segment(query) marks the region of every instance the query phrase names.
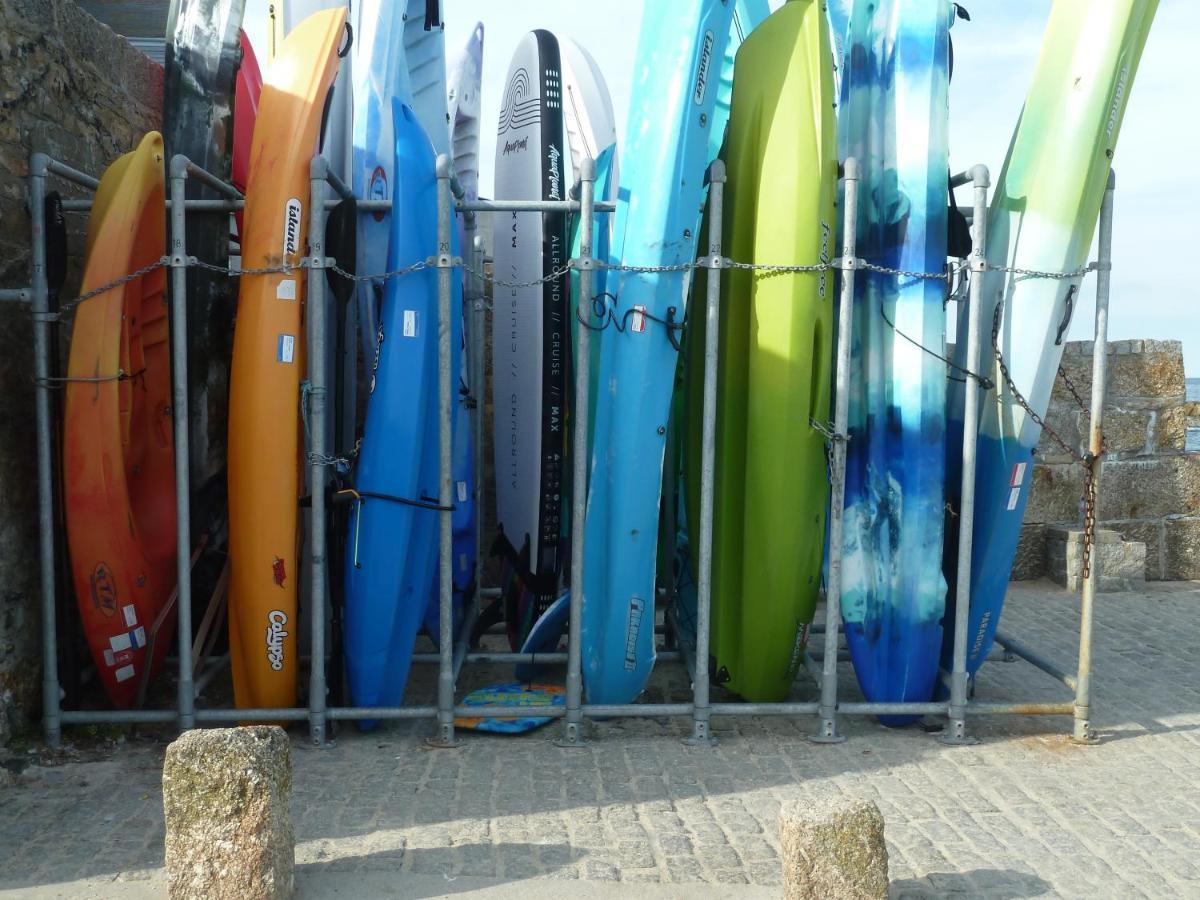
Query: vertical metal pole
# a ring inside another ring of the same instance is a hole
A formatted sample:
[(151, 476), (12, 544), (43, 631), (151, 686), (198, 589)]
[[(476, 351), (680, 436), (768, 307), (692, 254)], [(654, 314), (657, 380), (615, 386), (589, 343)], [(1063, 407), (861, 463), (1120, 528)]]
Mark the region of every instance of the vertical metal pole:
[(473, 423), (475, 526), (475, 568), (476, 604), (480, 604), (485, 562), (484, 541), (484, 437), (486, 396), (485, 363), (486, 298), (484, 280), (473, 273), (483, 271), (485, 253), (482, 236), (467, 231), (472, 272), (466, 281), (472, 288), (470, 293), (472, 314), (470, 335), (471, 363), (470, 373), (472, 393), (476, 400)]
[(439, 514), (439, 604), (440, 612), (438, 702), (439, 732), (435, 743), (449, 748), (455, 745), (453, 710), (455, 689), (454, 667), (452, 556), (452, 425), (453, 404), (452, 351), (452, 278), (455, 274), (451, 240), (452, 219), (451, 162), (447, 154), (438, 155), (436, 166), (438, 213), (438, 246), (437, 250), (438, 298), (439, 472), (439, 505), (444, 508)]
[(584, 325), (589, 321), (595, 262), (593, 258), (595, 185), (596, 171), (594, 159), (587, 157), (581, 163), (579, 293), (576, 315), (582, 320), (576, 329), (574, 404), (573, 416), (574, 424), (572, 455), (573, 462), (569, 621), (568, 631), (567, 706), (562, 744), (577, 747), (585, 742), (582, 711), (582, 616), (584, 583), (587, 476), (590, 460), (588, 450), (588, 424), (590, 413), (590, 329)]
[(841, 620), (841, 596), (844, 506), (850, 353), (853, 313), (855, 275), (857, 267), (856, 248), (858, 165), (853, 157), (844, 162), (842, 274), (835, 367), (836, 386), (834, 423), (835, 435), (832, 451), (829, 532), (829, 556), (826, 607), (825, 641), (819, 713), (821, 720), (818, 732), (809, 739), (818, 743), (836, 743), (844, 740), (836, 727), (838, 644)]
[(309, 702), (310, 736), (314, 745), (324, 745), (326, 736), (325, 626), (327, 537), (326, 530), (325, 464), (327, 455), (326, 441), (328, 359), (326, 349), (325, 258), (326, 190), (329, 162), (319, 154), (313, 158), (310, 167), (310, 199), (308, 297), (307, 302), (309, 409), (311, 440), (310, 456), (311, 534), (311, 649)]
[[(1103, 408), (1106, 394), (1107, 337), (1112, 259), (1112, 223), (1116, 174), (1110, 171), (1100, 215), (1092, 386), (1089, 437), (1089, 452), (1093, 459), (1093, 503), (1098, 496), (1101, 470)], [(1079, 657), (1075, 697), (1073, 740), (1080, 743), (1091, 743), (1096, 739), (1091, 724), (1091, 696), (1090, 685), (1094, 605), (1099, 566), (1096, 548), (1093, 543), (1088, 574), (1082, 588)], [(1092, 530), (1096, 527), (1093, 519)]]
[[(976, 458), (979, 419), (980, 385), (968, 376), (964, 391), (963, 439), (954, 637), (948, 729), (941, 735), (941, 742), (949, 744), (975, 743), (967, 737), (965, 721), (968, 680), (966, 666), (970, 597)], [(983, 280), (986, 267), (986, 241), (987, 193), (991, 181), (988, 168), (979, 164), (971, 170), (974, 191), (973, 230), (973, 246), (970, 262), (971, 279), (969, 299), (966, 367), (972, 372), (980, 371), (980, 335)]]
[(45, 224), (45, 181), (49, 158), (41, 153), (34, 153), (30, 160), (29, 194), (32, 233), (31, 268), (34, 373), (36, 382), (36, 437), (38, 480), (38, 516), (41, 575), (43, 694), (43, 731), (46, 744), (58, 748), (61, 738), (60, 699), (57, 650), (55, 543), (54, 526), (53, 450), (49, 374), (51, 327), (49, 319), (49, 296), (46, 267)]
[(698, 529), (696, 650), (693, 678), (693, 729), (689, 744), (711, 744), (709, 696), (709, 653), (711, 622), (712, 569), (712, 538), (714, 511), (715, 450), (718, 365), (722, 222), (723, 218), (723, 190), (726, 179), (724, 162), (716, 159), (709, 169), (708, 250), (708, 265), (705, 325), (700, 502)]
[(172, 412), (174, 427), (174, 447), (176, 518), (178, 676), (178, 713), (180, 730), (195, 728), (195, 695), (193, 681), (190, 506), (189, 402), (187, 384), (187, 272), (185, 191), (188, 161), (185, 156), (177, 155), (170, 160), (171, 238), (171, 294)]

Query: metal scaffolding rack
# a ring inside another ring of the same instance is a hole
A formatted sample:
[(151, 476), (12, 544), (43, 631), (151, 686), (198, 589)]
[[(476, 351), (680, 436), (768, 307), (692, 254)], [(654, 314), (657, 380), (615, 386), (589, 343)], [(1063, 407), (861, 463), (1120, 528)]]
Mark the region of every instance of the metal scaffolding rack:
[[(43, 658), (43, 732), (48, 745), (58, 746), (63, 724), (176, 723), (182, 731), (203, 723), (308, 720), (312, 742), (326, 745), (328, 722), (361, 719), (436, 719), (435, 746), (455, 746), (454, 716), (488, 717), (528, 713), (528, 708), (455, 706), (458, 673), (466, 662), (533, 662), (533, 654), (472, 652), (467, 642), (479, 604), (473, 603), (456, 643), (452, 631), (452, 518), (451, 419), (455, 395), (451, 367), (452, 277), (465, 269), (469, 376), (473, 390), (483, 390), (485, 303), (482, 242), (476, 238), (478, 212), (563, 211), (581, 216), (581, 252), (568, 265), (578, 272), (580, 316), (588, 317), (594, 272), (606, 262), (592, 257), (595, 213), (613, 211), (614, 204), (595, 200), (595, 161), (583, 160), (575, 199), (559, 201), (464, 201), (447, 156), (437, 158), (438, 247), (425, 263), (438, 270), (440, 639), (438, 654), (417, 654), (413, 662), (438, 664), (437, 705), (372, 708), (327, 706), (326, 661), (326, 408), (329, 374), (325, 365), (326, 317), (310, 311), (324, 308), (327, 297), (325, 231), (328, 210), (352, 193), (320, 155), (311, 160), (309, 254), (300, 264), (307, 269), (311, 508), (310, 672), (307, 706), (282, 709), (196, 708), (193, 672), (186, 317), (186, 271), (196, 261), (186, 255), (186, 215), (233, 212), (244, 205), (239, 191), (178, 155), (169, 168), (170, 253), (163, 261), (171, 270), (172, 366), (177, 516), (178, 697), (174, 709), (62, 710), (57, 651), (53, 428), (49, 375), (54, 324), (59, 316), (49, 309), (44, 199), (51, 176), (92, 192), (98, 180), (36, 151), (30, 161), (29, 204), (32, 221), (31, 286), (0, 292), (0, 300), (30, 303), (33, 321)], [(837, 725), (839, 715), (925, 715), (946, 717), (945, 744), (969, 743), (967, 716), (1000, 714), (1073, 716), (1073, 739), (1091, 743), (1091, 653), (1097, 566), (1092, 566), (1082, 592), (1078, 666), (1075, 675), (1002, 632), (996, 638), (1005, 658), (1019, 657), (1063, 684), (1074, 698), (1059, 703), (1002, 703), (971, 700), (966, 669), (968, 602), (955, 605), (953, 669), (941, 675), (950, 688), (947, 701), (916, 703), (839, 702), (838, 694), (840, 603), (851, 319), (855, 274), (867, 265), (855, 255), (855, 218), (859, 175), (856, 160), (848, 159), (842, 169), (845, 217), (841, 257), (830, 265), (842, 271), (835, 378), (837, 387), (832, 448), (827, 595), (822, 657), (805, 654), (805, 664), (820, 685), (819, 702), (712, 703), (709, 696), (708, 652), (658, 652), (660, 662), (684, 660), (692, 677), (692, 702), (601, 705), (584, 703), (581, 664), (582, 590), (571, 590), (567, 653), (536, 654), (536, 662), (566, 662), (566, 706), (539, 708), (537, 715), (564, 718), (561, 746), (582, 746), (587, 718), (625, 716), (690, 716), (692, 743), (709, 745), (712, 716), (816, 716), (815, 743), (844, 741)], [(721, 255), (721, 228), (711, 228), (708, 247), (694, 267), (707, 270), (701, 502), (697, 552), (698, 605), (696, 647), (708, 647), (710, 627), (712, 525), (720, 274), (731, 263)], [(1098, 459), (1105, 387), (1114, 179), (1110, 174), (1100, 217), (1096, 304), (1089, 447)], [(971, 184), (973, 193), (967, 368), (978, 372), (982, 364), (980, 320), (989, 172), (977, 166), (950, 179), (952, 188)], [(977, 430), (964, 429), (957, 597), (969, 596)], [(587, 455), (573, 454), (571, 583), (583, 585)], [(577, 447), (587, 440), (590, 328), (579, 328), (575, 345), (574, 437)], [(474, 407), (475, 503), (483, 501), (483, 403)], [(708, 216), (721, 222), (725, 166), (717, 160), (709, 171)], [(467, 259), (451, 256), (452, 208), (464, 214)], [(977, 422), (981, 387), (968, 378), (964, 421)], [(198, 181), (225, 199), (184, 199), (187, 179)], [(70, 213), (90, 210), (88, 198), (67, 198), (62, 205)], [(391, 202), (357, 199), (358, 210), (388, 211)], [(476, 584), (482, 585), (484, 553), (477, 552)], [(483, 549), (482, 515), (477, 516), (477, 551)]]

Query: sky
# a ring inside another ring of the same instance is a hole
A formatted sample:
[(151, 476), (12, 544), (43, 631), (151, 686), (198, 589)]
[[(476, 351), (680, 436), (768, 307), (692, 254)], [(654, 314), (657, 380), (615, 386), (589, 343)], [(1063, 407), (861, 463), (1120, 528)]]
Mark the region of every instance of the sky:
[[(1200, 377), (1200, 282), (1188, 262), (1200, 254), (1200, 180), (1187, 175), (1200, 160), (1200, 85), (1184, 66), (1200, 46), (1200, 23), (1195, 14), (1195, 0), (1162, 0), (1136, 79), (1113, 164), (1118, 176), (1114, 224), (1114, 249), (1109, 339), (1135, 338), (1182, 339), (1188, 377)], [(973, 19), (954, 26), (955, 71), (951, 89), (951, 164), (955, 172), (983, 162), (997, 178), (1032, 75), (1052, 0), (960, 0)], [(620, 130), (627, 113), (642, 0), (604, 0), (604, 17), (594, 16), (595, 4), (581, 0), (443, 0), (448, 58), (453, 62), (478, 20), (485, 24), (481, 165), (481, 194), (490, 192), (496, 130), (487, 125), (498, 120), (502, 89), (512, 51), (526, 31), (539, 27), (576, 39), (594, 55), (607, 80)], [(1090, 339), (1093, 333), (1095, 279), (1088, 277), (1069, 335), (1071, 339)], [(256, 46), (263, 46), (267, 0), (247, 0), (247, 28)], [(782, 0), (769, 0), (774, 9)]]

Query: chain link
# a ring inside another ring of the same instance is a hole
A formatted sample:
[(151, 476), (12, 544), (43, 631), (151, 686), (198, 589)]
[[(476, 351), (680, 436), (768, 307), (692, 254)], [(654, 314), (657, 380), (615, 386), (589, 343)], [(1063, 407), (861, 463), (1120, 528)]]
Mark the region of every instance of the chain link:
[(819, 421), (814, 418), (810, 417), (809, 423), (812, 428), (824, 436), (826, 442), (831, 448), (833, 444), (848, 441), (848, 436), (837, 431), (834, 423), (830, 422)]
[(128, 274), (112, 280), (93, 289), (67, 302), (60, 305), (57, 315), (62, 316), (68, 314), (81, 304), (90, 299), (137, 280), (150, 273), (169, 264), (169, 257), (163, 256), (157, 260)]
[(1076, 402), (1080, 409), (1087, 410), (1087, 406), (1082, 398), (1080, 393), (1065, 369), (1060, 363), (1058, 370), (1058, 376), (1062, 381), (1064, 386), (1068, 391)]
[(1083, 277), (1098, 268), (1098, 263), (1093, 262), (1075, 270), (1064, 272), (1057, 272), (996, 265), (988, 264), (986, 268), (990, 271), (994, 271), (1036, 279), (1069, 280)]

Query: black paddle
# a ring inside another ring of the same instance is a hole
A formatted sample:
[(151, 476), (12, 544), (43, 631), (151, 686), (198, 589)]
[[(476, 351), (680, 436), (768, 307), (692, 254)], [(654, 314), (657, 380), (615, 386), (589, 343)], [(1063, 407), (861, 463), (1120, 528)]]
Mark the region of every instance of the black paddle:
[[(333, 397), (334, 421), (334, 456), (347, 457), (353, 447), (345, 444), (347, 421), (355, 422), (356, 406), (347, 407), (344, 379), (354, 371), (346, 362), (347, 354), (353, 354), (357, 345), (352, 336), (348, 336), (347, 320), (356, 282), (327, 268), (326, 273), (329, 288), (336, 302), (335, 376), (328, 395)], [(336, 504), (329, 507), (330, 525), (327, 547), (331, 625), (330, 629), (333, 665), (329, 680), (330, 695), (339, 703), (346, 702), (342, 629), (344, 594), (342, 574), (345, 561), (345, 537), (348, 524), (349, 506)], [(342, 200), (330, 211), (326, 224), (325, 243), (327, 255), (333, 258), (340, 269), (351, 273), (355, 272), (357, 220), (358, 215), (356, 201), (352, 198)], [(335, 469), (331, 474), (337, 488), (342, 488), (345, 475)]]

